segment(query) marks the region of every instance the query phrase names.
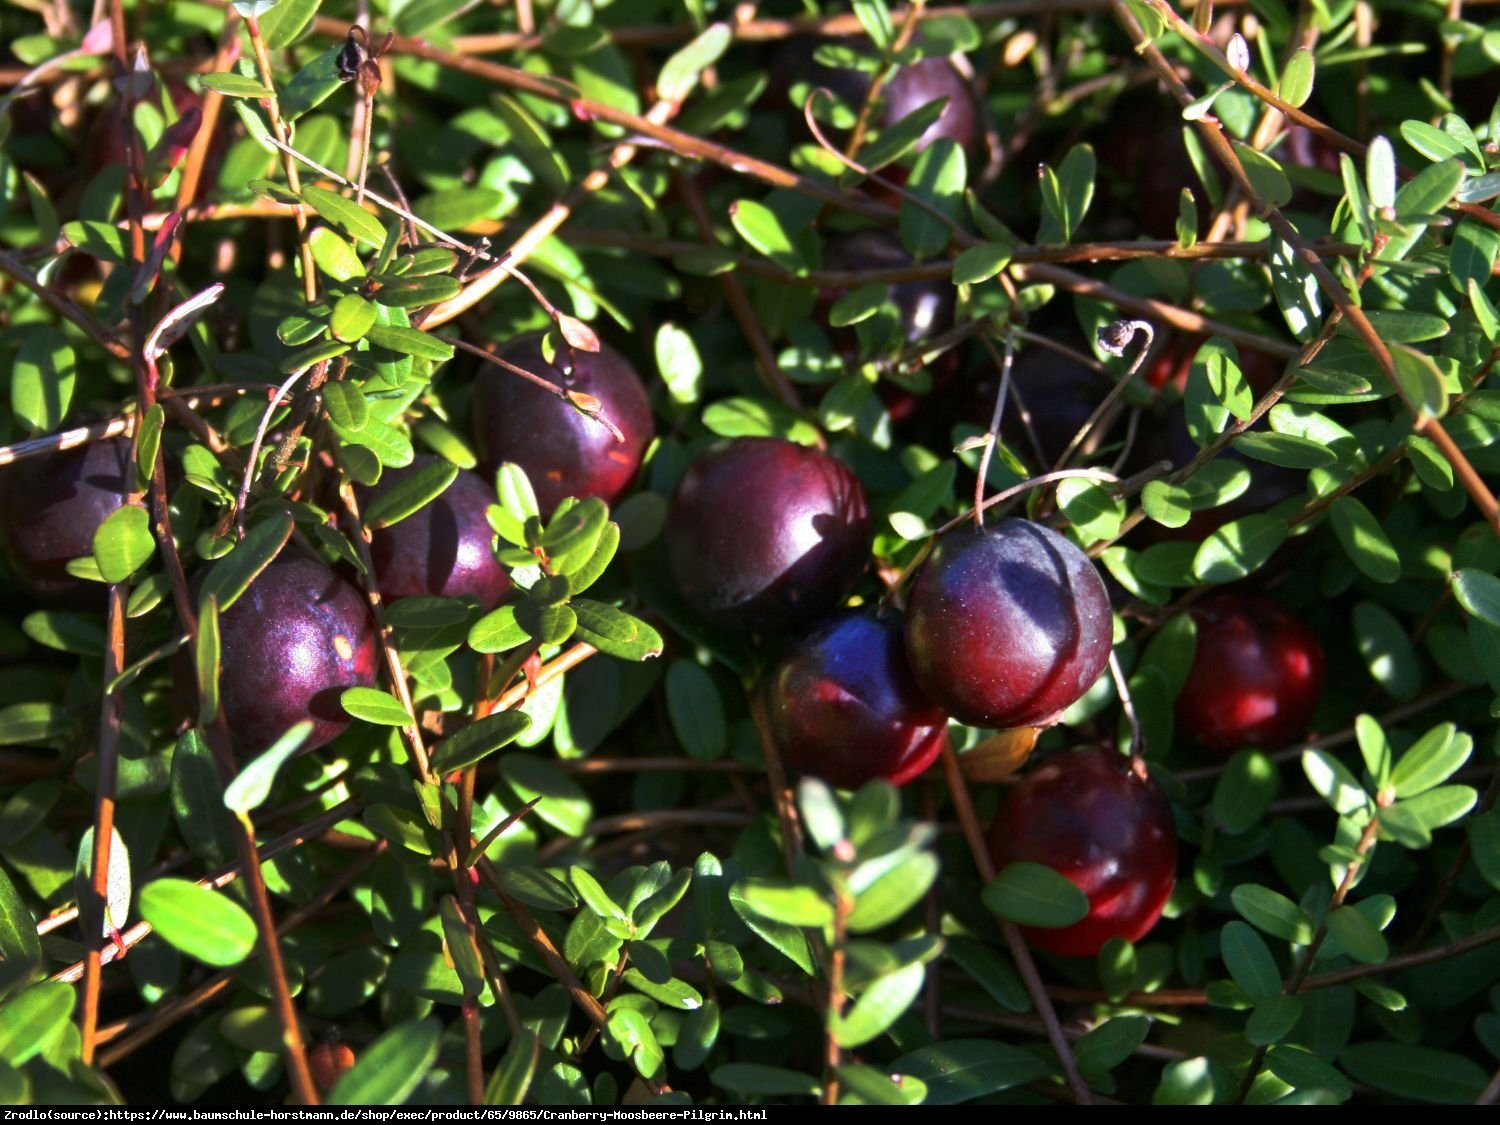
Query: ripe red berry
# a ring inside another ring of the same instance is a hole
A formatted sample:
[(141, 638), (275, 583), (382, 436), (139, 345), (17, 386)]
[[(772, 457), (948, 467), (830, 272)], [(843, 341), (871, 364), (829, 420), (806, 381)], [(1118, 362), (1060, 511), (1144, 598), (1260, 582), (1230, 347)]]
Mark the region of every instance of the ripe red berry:
[(1019, 519), (1007, 519), (980, 530), (965, 528), (942, 537), (917, 577), (909, 596), (906, 641), (912, 671), (925, 694), (962, 723), (990, 727), (1047, 726), (1087, 691), (1106, 666), (1112, 643), (1112, 618), (1108, 594), (1098, 571), (1077, 546), (1045, 526)]
[(310, 1050), (308, 1056), (309, 1067), (315, 1083), (324, 1095), (331, 1091), (339, 1078), (356, 1064), (356, 1055), (348, 1045), (337, 1041), (320, 1042)]
[(247, 756), (263, 751), (297, 722), (310, 718), (315, 724), (303, 750), (324, 745), (343, 731), (350, 721), (338, 698), (345, 688), (375, 684), (378, 652), (373, 625), (364, 594), (319, 561), (285, 552), (270, 564), (220, 619), (221, 663), (220, 698), (236, 750)]
[(1075, 957), (1094, 956), (1111, 937), (1140, 940), (1158, 920), (1174, 886), (1177, 848), (1170, 806), (1157, 784), (1135, 773), (1128, 758), (1111, 749), (1093, 748), (1055, 755), (1029, 774), (1008, 794), (990, 828), (990, 851), (998, 871), (1011, 862), (1026, 861), (1049, 866), (1083, 890), (1090, 904), (1086, 918), (1063, 928), (1022, 927), (1023, 934), (1035, 946), (1056, 954)]
[[(509, 573), (496, 560), (492, 547), (495, 536), (485, 517), (486, 508), (494, 502), (494, 493), (476, 473), (461, 469), (447, 489), (430, 503), (398, 523), (372, 533), (370, 548), (379, 592), (386, 602), (417, 595), (472, 598), (487, 612), (513, 592)], [(419, 455), (409, 468), (385, 470), (377, 486), (358, 489), (362, 506), (376, 499), (420, 469), (439, 460), (434, 455)]]
[(842, 600), (867, 563), (873, 534), (863, 485), (849, 468), (829, 453), (775, 438), (741, 438), (715, 444), (694, 460), (681, 480), (667, 521), (666, 542), (671, 572), (686, 603), (703, 618), (724, 628), (768, 632), (781, 631), (830, 611)]
[(901, 786), (923, 773), (939, 754), (946, 738), (947, 717), (920, 693), (907, 666), (899, 620), (882, 618), (869, 610), (847, 610), (825, 620), (788, 650), (763, 683), (768, 730), (786, 764), (797, 772), (816, 776), (837, 787), (852, 789), (876, 778)]
[(1175, 704), (1178, 728), (1190, 743), (1223, 756), (1248, 745), (1272, 749), (1290, 742), (1306, 732), (1318, 704), (1323, 683), (1324, 655), (1318, 638), (1299, 617), (1266, 598), (1223, 594), (1205, 599), (1190, 610), (1197, 625), (1197, 644), (1190, 674)]
[[(491, 474), (504, 462), (514, 462), (526, 470), (544, 518), (566, 497), (599, 497), (612, 504), (631, 487), (655, 428), (645, 388), (630, 362), (605, 344), (597, 353), (563, 349), (552, 365), (543, 358), (540, 333), (517, 338), (499, 352), (501, 358), (562, 388), (596, 397), (603, 415), (625, 435), (617, 442), (607, 427), (556, 396), (509, 371), (487, 363), (474, 383), (471, 411), (472, 428), (483, 466)], [(572, 371), (561, 370), (572, 355)]]
[(92, 554), (94, 534), (105, 519), (123, 504), (132, 447), (128, 439), (109, 439), (56, 454), (26, 460), (0, 471), (0, 542), (7, 562), (34, 597), (83, 605), (101, 603), (104, 586), (71, 576), (66, 569), (68, 560)]

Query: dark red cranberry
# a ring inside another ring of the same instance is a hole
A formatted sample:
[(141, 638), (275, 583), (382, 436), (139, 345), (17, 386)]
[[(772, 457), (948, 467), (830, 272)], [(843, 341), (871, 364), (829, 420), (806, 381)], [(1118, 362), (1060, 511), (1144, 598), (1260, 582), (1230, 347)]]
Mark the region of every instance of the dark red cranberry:
[(983, 529), (963, 528), (941, 538), (917, 577), (908, 600), (907, 651), (918, 685), (933, 701), (964, 724), (998, 728), (1050, 725), (1093, 684), (1107, 664), (1112, 644), (1112, 617), (1107, 591), (1097, 569), (1076, 545), (1045, 526), (1020, 519), (1006, 519)]
[[(892, 283), (887, 288), (887, 299), (895, 305), (899, 316), (899, 340), (908, 346), (923, 343), (951, 329), (954, 321), (955, 291), (947, 278)], [(825, 243), (822, 259), (823, 268), (830, 271), (858, 271), (898, 269), (913, 265), (913, 260), (896, 235), (886, 230), (869, 229), (830, 236)], [(925, 368), (933, 383), (927, 395), (915, 394), (883, 379), (878, 388), (893, 421), (899, 423), (910, 417), (931, 394), (948, 387), (958, 369), (958, 352), (950, 348)], [(846, 363), (853, 363), (859, 356), (858, 338), (854, 327), (828, 328), (833, 344)], [(828, 310), (848, 289), (831, 289), (819, 293), (819, 318), (826, 326)]]
[(101, 601), (103, 586), (71, 576), (65, 568), (69, 559), (92, 555), (94, 535), (106, 518), (123, 505), (131, 469), (131, 441), (117, 437), (48, 456), (30, 458), (0, 470), (0, 521), (5, 559), (30, 592), (41, 599), (81, 604)]
[(1198, 747), (1225, 756), (1242, 747), (1278, 748), (1306, 733), (1321, 696), (1325, 658), (1318, 638), (1298, 616), (1265, 598), (1222, 593), (1202, 601), (1189, 610), (1197, 625), (1197, 645), (1191, 672), (1176, 702), (1176, 721), (1183, 736)]
[[(619, 442), (603, 424), (578, 412), (572, 405), (526, 380), (497, 366), (486, 364), (474, 383), (471, 411), (472, 428), (485, 471), (493, 473), (503, 461), (514, 462), (526, 470), (544, 516), (549, 515), (565, 497), (599, 497), (612, 504), (630, 488), (655, 430), (645, 388), (630, 362), (606, 344), (596, 353), (572, 350), (572, 372), (566, 372), (543, 359), (540, 334), (526, 334), (501, 349), (500, 357), (561, 387), (595, 396), (605, 417), (625, 434)], [(560, 365), (570, 361), (566, 347), (556, 357)]]
[(297, 722), (310, 718), (315, 724), (304, 750), (324, 745), (343, 731), (350, 721), (339, 699), (346, 688), (376, 684), (378, 648), (366, 598), (361, 592), (318, 560), (284, 553), (270, 564), (221, 618), (221, 701), (236, 751), (249, 757), (265, 749)]
[(1139, 941), (1157, 921), (1174, 887), (1177, 847), (1170, 806), (1157, 784), (1135, 773), (1128, 759), (1111, 749), (1093, 748), (1057, 754), (1027, 775), (1008, 795), (990, 828), (990, 850), (997, 869), (1022, 860), (1051, 867), (1085, 891), (1090, 910), (1083, 920), (1063, 928), (1021, 927), (1026, 940), (1039, 948), (1062, 956), (1085, 957), (1096, 955), (1111, 937)]
[[(406, 519), (371, 534), (371, 553), (379, 592), (386, 602), (417, 595), (472, 598), (487, 612), (509, 596), (513, 588), (508, 572), (496, 561), (492, 548), (495, 536), (486, 519), (485, 510), (496, 501), (493, 492), (476, 473), (461, 469), (452, 483), (439, 497)], [(441, 460), (433, 455), (418, 455), (410, 467), (385, 470), (378, 485), (358, 489), (362, 508), (419, 470)]]
[(725, 628), (767, 632), (781, 631), (830, 611), (842, 599), (867, 564), (872, 538), (872, 524), (863, 487), (852, 471), (831, 454), (776, 438), (739, 438), (717, 444), (698, 456), (683, 476), (669, 515), (666, 538), (670, 567), (685, 601), (704, 619)]
[[(948, 99), (940, 116), (920, 137), (914, 149), (918, 153), (940, 138), (951, 139), (967, 152), (971, 168), (980, 151), (983, 134), (980, 106), (972, 88), (947, 57), (928, 57), (889, 72), (880, 92), (882, 107), (873, 124), (880, 128), (889, 127), (923, 106), (940, 98)], [(791, 41), (779, 52), (772, 65), (772, 87), (779, 95), (799, 82), (828, 89), (853, 113), (863, 105), (871, 84), (871, 75), (858, 69), (826, 66), (813, 58), (820, 43), (804, 38)], [(794, 107), (793, 135), (800, 140), (807, 139), (801, 104)], [(839, 45), (867, 51), (868, 45), (842, 40)], [(843, 140), (840, 130), (824, 131), (831, 141)]]
[[(1017, 355), (1010, 375), (1030, 423), (1030, 435), (1014, 397), (1006, 403), (1002, 415), (1001, 436), (1010, 449), (1025, 460), (1046, 469), (1055, 464), (1110, 390), (1110, 380), (1094, 369), (1054, 349), (1036, 345)], [(987, 429), (1000, 385), (1000, 370), (994, 369), (972, 389), (964, 413), (965, 420)]]
[(789, 649), (763, 683), (769, 732), (787, 765), (800, 773), (815, 776), (839, 788), (854, 789), (875, 778), (902, 785), (923, 773), (939, 754), (946, 738), (947, 716), (920, 693), (906, 663), (901, 624), (896, 618), (882, 619), (870, 610), (848, 610), (824, 621)]

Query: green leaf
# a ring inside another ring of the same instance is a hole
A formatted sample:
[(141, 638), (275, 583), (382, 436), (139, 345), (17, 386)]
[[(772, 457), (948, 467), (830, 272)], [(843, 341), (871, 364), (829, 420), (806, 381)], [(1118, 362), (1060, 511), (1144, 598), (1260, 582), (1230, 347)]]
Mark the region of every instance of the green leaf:
[(805, 973), (811, 975), (815, 972), (811, 951), (803, 931), (796, 926), (775, 921), (758, 913), (744, 898), (741, 884), (736, 884), (730, 888), (728, 896), (730, 904), (736, 915), (748, 928)]
[(1222, 1067), (1205, 1057), (1195, 1057), (1169, 1062), (1162, 1072), (1162, 1078), (1152, 1096), (1152, 1105), (1206, 1105), (1223, 1100), (1235, 1089), (1235, 1081)]
[[(329, 319), (330, 331), (335, 338), (344, 342), (353, 343), (364, 337), (377, 322), (377, 313), (374, 305), (357, 294), (346, 294), (335, 303)], [(325, 397), (329, 388), (336, 387), (351, 389), (348, 384), (338, 382), (329, 384), (324, 389)]]
[(1079, 478), (1070, 478), (1059, 481), (1056, 494), (1059, 506), (1078, 533), (1084, 543), (1113, 539), (1118, 533), (1126, 513), (1124, 504), (1098, 483)]
[(195, 667), (199, 697), (199, 721), (206, 725), (212, 724), (219, 713), (221, 662), (220, 616), (217, 603), (211, 595), (199, 602), (199, 626), (195, 655)]
[(402, 326), (377, 324), (366, 332), (365, 338), (373, 345), (405, 355), (441, 362), (452, 359), (455, 346), (430, 333)]
[(1056, 1064), (1021, 1047), (992, 1040), (952, 1040), (917, 1049), (896, 1059), (888, 1068), (891, 1073), (912, 1076), (926, 1083), (929, 1090), (925, 1105), (954, 1105), (1048, 1077)]
[(1313, 789), (1342, 816), (1368, 806), (1369, 797), (1356, 779), (1338, 759), (1322, 750), (1310, 749), (1301, 754), (1303, 769)]
[(0, 710), (0, 745), (49, 745), (69, 736), (75, 728), (76, 721), (72, 712), (60, 705), (43, 702), (15, 704)]
[(846, 921), (851, 933), (868, 932), (889, 924), (906, 914), (927, 892), (937, 878), (939, 865), (937, 858), (927, 851), (913, 853), (858, 893), (855, 908)]
[(1079, 227), (1092, 199), (1096, 169), (1096, 161), (1092, 148), (1085, 143), (1072, 147), (1054, 174), (1050, 167), (1042, 166), (1040, 178), (1044, 216), (1038, 242), (1044, 244), (1067, 244)]
[(8, 984), (23, 975), (40, 968), (42, 961), (42, 952), (35, 919), (7, 873), (0, 867), (0, 960), (4, 965), (3, 981)]
[(831, 923), (834, 915), (833, 905), (816, 890), (807, 886), (752, 879), (743, 881), (736, 886), (738, 898), (754, 913), (768, 920), (798, 927), (822, 927)]
[(965, 249), (955, 260), (952, 273), (952, 280), (955, 285), (966, 284), (979, 284), (995, 276), (1007, 266), (1011, 259), (1013, 248), (1007, 244), (991, 242)]
[(1284, 522), (1268, 515), (1250, 515), (1225, 525), (1204, 540), (1194, 556), (1193, 573), (1200, 583), (1224, 583), (1238, 580), (1252, 573), (1265, 563), (1286, 538), (1287, 528)]
[(1397, 381), (1413, 408), (1433, 417), (1440, 417), (1447, 411), (1447, 389), (1443, 374), (1432, 357), (1409, 346), (1398, 344), (1390, 348)]
[(736, 231), (750, 246), (782, 268), (793, 273), (802, 272), (807, 266), (791, 232), (786, 227), (780, 215), (765, 204), (749, 199), (741, 199), (730, 206), (730, 220)]
[(1278, 777), (1275, 764), (1269, 756), (1257, 750), (1241, 750), (1233, 756), (1215, 785), (1211, 808), (1214, 820), (1221, 830), (1231, 835), (1239, 835), (1260, 823), (1278, 789)]
[(1489, 1075), (1475, 1060), (1466, 1056), (1414, 1044), (1389, 1042), (1366, 1042), (1345, 1047), (1338, 1060), (1353, 1079), (1381, 1091), (1421, 1102), (1436, 1104), (1472, 1104), (1485, 1087)]
[(171, 800), (179, 832), (194, 854), (214, 867), (230, 861), (236, 853), (233, 831), (222, 802), (222, 784), (211, 751), (198, 729), (190, 729), (179, 736), (172, 756), (171, 771)]
[(271, 561), (275, 558), (290, 536), (294, 521), (288, 513), (278, 513), (251, 527), (242, 541), (214, 563), (200, 591), (200, 600), (211, 598), (217, 601), (221, 614), (227, 612)]
[(1242, 917), (1261, 931), (1283, 940), (1303, 945), (1309, 944), (1315, 935), (1311, 920), (1302, 908), (1285, 896), (1266, 887), (1245, 882), (1231, 890), (1231, 901)]
[(290, 728), (274, 743), (250, 762), (244, 766), (223, 792), (223, 805), (232, 812), (243, 814), (258, 808), (269, 796), (276, 776), (282, 766), (296, 753), (311, 734), (315, 724), (310, 720), (302, 720)]
[(1475, 864), (1480, 873), (1491, 886), (1500, 891), (1500, 811), (1490, 811), (1473, 819), (1468, 826), (1470, 844)]
[(529, 1029), (523, 1029), (511, 1042), (500, 1062), (493, 1072), (486, 1087), (484, 1104), (516, 1106), (523, 1104), (535, 1075), (540, 1055), (540, 1042), (536, 1034)]
[(841, 1087), (838, 1105), (884, 1105), (903, 1106), (924, 1104), (927, 1093), (926, 1084), (909, 1075), (887, 1075), (882, 1069), (869, 1065), (844, 1065), (836, 1068)]
[(279, 101), (280, 113), (285, 120), (293, 121), (314, 109), (343, 86), (338, 73), (338, 59), (344, 44), (338, 43), (313, 58), (294, 74), (281, 93)]
[(1057, 928), (1073, 925), (1087, 916), (1090, 907), (1085, 892), (1065, 876), (1051, 868), (1037, 863), (1019, 861), (1008, 864), (982, 892), (983, 903), (992, 913), (1022, 925)]
[(442, 495), (458, 476), (458, 466), (444, 460), (436, 460), (403, 476), (399, 482), (386, 489), (368, 505), (362, 514), (362, 520), (366, 530), (373, 531), (393, 526), (425, 507)]
[(1233, 980), (1254, 1003), (1282, 993), (1282, 980), (1271, 952), (1261, 937), (1251, 926), (1239, 921), (1230, 921), (1221, 930), (1221, 950), (1223, 958)]
[(710, 1079), (716, 1086), (742, 1094), (773, 1097), (790, 1096), (817, 1096), (821, 1091), (821, 1085), (815, 1077), (793, 1070), (753, 1063), (730, 1063), (719, 1066), (711, 1072)]
[(1346, 953), (1358, 961), (1369, 964), (1380, 964), (1389, 956), (1388, 942), (1378, 928), (1359, 910), (1352, 906), (1342, 906), (1328, 915), (1327, 925), (1330, 936), (1335, 939)]
[(213, 967), (231, 967), (243, 961), (254, 948), (257, 938), (256, 926), (249, 914), (228, 896), (183, 879), (163, 878), (147, 884), (140, 893), (138, 906), (142, 916), (167, 943), (195, 959)]
[(214, 72), (202, 76), (202, 85), (207, 89), (228, 97), (240, 98), (267, 99), (273, 97), (273, 92), (257, 80), (234, 72)]
[(721, 698), (711, 675), (700, 665), (690, 660), (677, 660), (669, 667), (666, 677), (667, 706), (673, 729), (684, 750), (692, 757), (699, 760), (713, 760), (723, 756), (727, 747), (727, 727)]
[(155, 542), (150, 529), (150, 517), (144, 508), (133, 505), (125, 505), (115, 510), (99, 526), (93, 537), (93, 551), (100, 573), (107, 582), (116, 583), (125, 581), (150, 560), (155, 550)]
[[(345, 282), (364, 277), (367, 271), (350, 242), (331, 229), (320, 225), (311, 231), (308, 237), (310, 250), (319, 269), (334, 280)], [(341, 340), (347, 338), (336, 333)]]
[(910, 1007), (922, 989), (926, 975), (926, 966), (919, 962), (879, 977), (862, 992), (853, 1004), (833, 1019), (833, 1035), (840, 1045), (847, 1048), (858, 1047), (886, 1032)]
[(733, 40), (733, 33), (727, 23), (715, 23), (673, 54), (662, 67), (657, 80), (657, 97), (670, 102), (681, 102), (693, 91), (703, 70), (714, 65), (723, 55)]
[(76, 371), (74, 353), (61, 331), (48, 325), (31, 327), (13, 360), (11, 392), (12, 408), (18, 419), (36, 432), (56, 429), (67, 415), (72, 399)]
[(353, 717), (381, 726), (403, 727), (411, 724), (413, 719), (401, 702), (387, 692), (375, 688), (353, 687), (344, 690), (340, 696), (340, 703), (344, 710)]
[(530, 724), (530, 717), (519, 711), (505, 711), (486, 716), (445, 739), (433, 750), (431, 766), (434, 773), (444, 774), (466, 768), (480, 761), (485, 757), (509, 744), (526, 731)]
[(1191, 495), (1186, 488), (1161, 481), (1152, 481), (1147, 483), (1141, 494), (1142, 508), (1148, 518), (1168, 528), (1180, 528), (1188, 523), (1192, 515)]
[(1303, 1015), (1304, 1003), (1300, 996), (1276, 995), (1264, 999), (1257, 1003), (1246, 1024), (1245, 1032), (1246, 1038), (1252, 1045), (1265, 1046), (1278, 1042), (1290, 1034)]
[(1389, 583), (1397, 581), (1401, 576), (1402, 570), (1399, 557), (1378, 521), (1360, 501), (1351, 496), (1345, 496), (1334, 502), (1329, 511), (1330, 522), (1345, 552), (1360, 570), (1376, 582)]
[(1353, 611), (1354, 638), (1358, 649), (1373, 679), (1398, 701), (1407, 702), (1416, 696), (1422, 685), (1421, 665), (1405, 626), (1384, 607), (1372, 602), (1360, 602)]
[(1282, 207), (1292, 200), (1292, 187), (1284, 171), (1278, 162), (1247, 144), (1237, 141), (1230, 141), (1261, 204)]
[(1126, 1061), (1151, 1031), (1151, 1021), (1141, 1016), (1119, 1015), (1107, 1019), (1075, 1042), (1074, 1047), (1076, 1059), (1081, 1070), (1090, 1073), (1106, 1072)]
[(758, 436), (774, 436), (815, 447), (821, 439), (817, 429), (785, 405), (767, 400), (735, 397), (714, 402), (703, 411), (702, 422), (709, 431), (723, 437)]
[(527, 641), (531, 634), (518, 622), (515, 605), (504, 605), (484, 616), (471, 627), (467, 638), (469, 646), (479, 653), (496, 653), (509, 650)]
[(1473, 740), (1468, 735), (1459, 733), (1453, 723), (1444, 723), (1430, 730), (1401, 756), (1392, 773), (1390, 783), (1399, 798), (1410, 798), (1440, 785), (1468, 761), (1473, 747)]
[(664, 648), (664, 641), (658, 632), (648, 624), (612, 606), (587, 599), (575, 598), (570, 603), (577, 616), (577, 639), (588, 643), (603, 652), (621, 659), (639, 662), (660, 655)]
[(1234, 440), (1233, 447), (1239, 452), (1254, 459), (1293, 469), (1312, 469), (1337, 464), (1338, 457), (1331, 449), (1309, 439), (1287, 434), (1262, 432), (1242, 434)]
[(68, 983), (49, 981), (33, 985), (0, 1006), (0, 1060), (16, 1068), (49, 1049), (70, 1020), (76, 1003), (76, 992)]
[(362, 1051), (353, 1067), (340, 1077), (326, 1099), (330, 1105), (402, 1105), (417, 1090), (438, 1058), (442, 1027), (437, 1019), (428, 1018), (396, 1024)]
[(345, 380), (326, 383), (322, 389), (324, 405), (332, 422), (347, 430), (356, 432), (363, 429), (369, 418), (368, 401), (358, 387)]
[(1452, 583), (1455, 599), (1466, 612), (1489, 625), (1500, 628), (1500, 579), (1476, 569), (1464, 568), (1454, 572)]
[(1278, 93), (1283, 100), (1296, 107), (1301, 107), (1308, 99), (1313, 91), (1315, 71), (1315, 60), (1312, 52), (1307, 46), (1298, 49), (1286, 63), (1278, 83)]
[(1347, 1101), (1352, 1095), (1352, 1088), (1346, 1078), (1335, 1068), (1313, 1053), (1298, 1046), (1279, 1044), (1269, 1051), (1265, 1059), (1267, 1070), (1299, 1091), (1326, 1089), (1338, 1102)]
[[(943, 137), (933, 142), (918, 156), (907, 185), (908, 190), (950, 221), (956, 221), (961, 211), (967, 174), (965, 151), (951, 138)], [(950, 226), (910, 200), (903, 200), (900, 209), (899, 227), (902, 244), (916, 259), (921, 260), (935, 256), (946, 248), (951, 238)]]
[(530, 755), (513, 752), (499, 759), (501, 776), (523, 801), (542, 797), (534, 812), (535, 816), (564, 834), (582, 837), (592, 814), (590, 802), (581, 787), (552, 763)]
[(579, 900), (571, 888), (548, 872), (539, 868), (507, 865), (497, 867), (496, 879), (507, 893), (534, 908), (546, 911), (571, 911), (578, 906)]
[(334, 192), (316, 185), (308, 185), (302, 189), (301, 198), (327, 221), (340, 228), (357, 240), (379, 249), (385, 241), (385, 229), (377, 218), (352, 201)]

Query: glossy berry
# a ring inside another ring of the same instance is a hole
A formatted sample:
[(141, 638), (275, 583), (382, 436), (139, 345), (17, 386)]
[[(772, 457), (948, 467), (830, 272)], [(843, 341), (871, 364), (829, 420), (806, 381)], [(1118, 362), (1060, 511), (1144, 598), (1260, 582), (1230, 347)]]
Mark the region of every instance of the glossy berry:
[(939, 754), (946, 738), (947, 717), (920, 693), (907, 666), (900, 621), (880, 619), (870, 610), (849, 610), (823, 621), (788, 650), (763, 684), (768, 730), (788, 767), (841, 788), (854, 789), (875, 778), (902, 785), (923, 773)]
[[(983, 129), (978, 101), (970, 85), (946, 57), (931, 56), (897, 68), (889, 74), (880, 92), (881, 107), (872, 124), (886, 129), (927, 104), (941, 98), (947, 99), (939, 118), (924, 131), (913, 148), (919, 153), (938, 139), (951, 139), (967, 152), (971, 171), (980, 151)], [(804, 39), (786, 45), (772, 66), (776, 86), (787, 88), (798, 82), (829, 89), (852, 112), (856, 112), (866, 99), (872, 76), (857, 68), (831, 67), (818, 62), (813, 58), (819, 43)], [(792, 129), (798, 141), (808, 139), (802, 119), (803, 104), (792, 106), (797, 118)], [(824, 129), (830, 140), (839, 140), (841, 131)], [(882, 174), (889, 176), (900, 169), (888, 168)]]
[[(482, 463), (489, 474), (507, 461), (519, 464), (528, 474), (544, 518), (566, 497), (599, 497), (612, 504), (630, 488), (655, 430), (646, 390), (631, 363), (605, 344), (597, 353), (572, 350), (573, 370), (569, 374), (543, 359), (540, 334), (528, 334), (513, 341), (499, 352), (500, 357), (558, 386), (597, 397), (603, 415), (625, 435), (619, 442), (603, 424), (578, 412), (572, 405), (505, 369), (486, 363), (474, 383), (471, 411), (472, 428)], [(570, 353), (565, 346), (556, 357), (559, 364), (567, 364)]]
[(923, 692), (961, 723), (989, 727), (1046, 726), (1087, 691), (1106, 666), (1112, 643), (1112, 618), (1106, 587), (1094, 566), (1077, 546), (1045, 526), (1019, 519), (1005, 519), (982, 530), (964, 528), (942, 537), (917, 577), (909, 596), (906, 641), (911, 667)]
[(1022, 927), (1022, 934), (1036, 947), (1062, 956), (1093, 957), (1114, 936), (1137, 942), (1156, 923), (1174, 887), (1177, 849), (1170, 805), (1156, 783), (1135, 774), (1129, 760), (1112, 749), (1092, 748), (1054, 755), (1012, 788), (991, 826), (989, 846), (997, 871), (1018, 860), (1050, 866), (1085, 892), (1090, 910), (1083, 920), (1063, 928)]
[[(372, 534), (370, 547), (379, 593), (388, 602), (416, 595), (471, 598), (488, 612), (510, 595), (513, 586), (506, 570), (495, 559), (492, 547), (495, 536), (484, 515), (495, 495), (478, 474), (462, 470), (440, 496), (407, 518)], [(362, 508), (419, 470), (441, 459), (432, 455), (419, 455), (408, 468), (385, 470), (377, 486), (358, 489)]]
[(1225, 756), (1242, 747), (1276, 748), (1305, 734), (1318, 704), (1323, 683), (1324, 657), (1319, 639), (1298, 616), (1265, 598), (1223, 594), (1202, 600), (1190, 610), (1197, 625), (1197, 643), (1191, 672), (1176, 702), (1177, 727), (1190, 743)]
[(716, 444), (694, 460), (681, 480), (667, 521), (666, 542), (671, 572), (686, 603), (704, 619), (724, 628), (764, 632), (779, 632), (827, 613), (839, 603), (867, 564), (872, 540), (872, 524), (863, 487), (852, 471), (832, 455), (778, 438), (739, 438)]
[(70, 559), (92, 555), (94, 534), (105, 519), (123, 504), (131, 462), (131, 441), (118, 438), (91, 443), (81, 448), (19, 462), (0, 471), (0, 524), (6, 561), (31, 593), (45, 600), (83, 604), (102, 600), (103, 585), (70, 576), (65, 567)]
[(354, 1066), (356, 1059), (355, 1053), (346, 1043), (335, 1041), (317, 1043), (308, 1053), (308, 1063), (314, 1081), (322, 1093), (328, 1094), (342, 1075)]
[(221, 702), (236, 750), (246, 756), (261, 752), (299, 721), (312, 718), (315, 727), (302, 748), (311, 749), (326, 744), (343, 731), (350, 720), (340, 704), (340, 693), (351, 686), (372, 686), (376, 682), (378, 649), (365, 595), (318, 560), (282, 552), (221, 618)]

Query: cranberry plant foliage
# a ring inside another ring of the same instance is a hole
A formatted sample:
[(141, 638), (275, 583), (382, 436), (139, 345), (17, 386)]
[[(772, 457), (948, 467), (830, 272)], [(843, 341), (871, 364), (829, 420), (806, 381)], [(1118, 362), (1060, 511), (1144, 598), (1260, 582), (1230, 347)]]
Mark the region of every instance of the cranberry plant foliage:
[(1353, 0), (1025, 0), (967, 5), (707, 0), (235, 0), (231, 4), (55, 1), (0, 10), (0, 443), (0, 1102), (442, 1105), (1495, 1103), (1500, 1088), (1500, 393), (1488, 386), (1500, 348), (1500, 21), (1490, 6)]

